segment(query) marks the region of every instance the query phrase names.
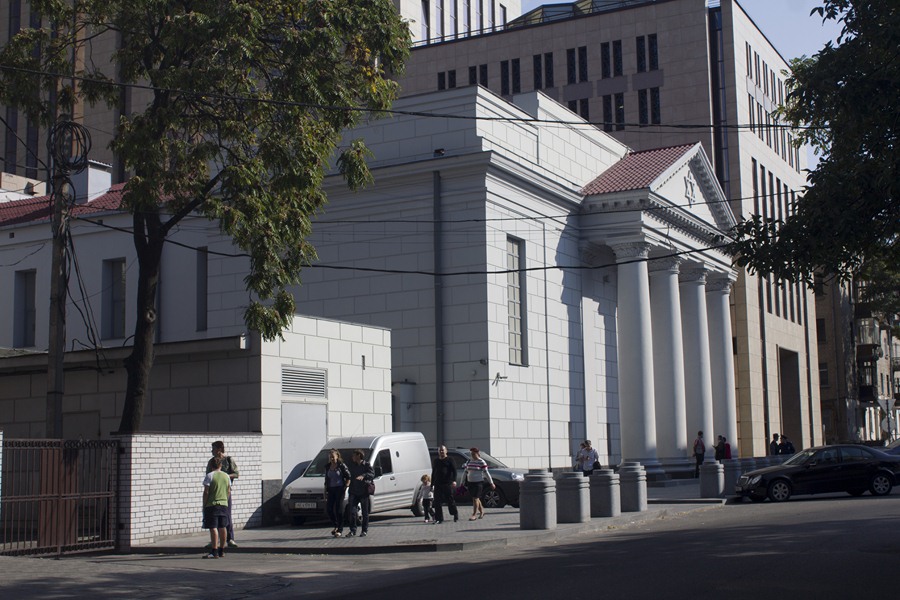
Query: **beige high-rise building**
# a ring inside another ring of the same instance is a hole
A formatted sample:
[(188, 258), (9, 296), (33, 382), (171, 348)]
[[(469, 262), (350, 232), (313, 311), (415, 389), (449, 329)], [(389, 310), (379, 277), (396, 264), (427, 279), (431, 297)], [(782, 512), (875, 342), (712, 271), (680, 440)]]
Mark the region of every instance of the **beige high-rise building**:
[[(435, 39), (414, 49), (401, 83), (404, 96), (478, 83), (506, 97), (536, 88), (637, 150), (699, 141), (713, 161), (715, 172), (739, 220), (757, 214), (782, 218), (789, 214), (805, 183), (805, 154), (794, 147), (792, 131), (780, 126), (773, 113), (784, 100), (787, 63), (736, 0), (630, 0), (619, 2), (580, 2), (542, 7), (511, 21), (500, 30), (458, 39)], [(822, 442), (814, 296), (800, 284), (757, 277), (743, 271), (731, 295), (740, 446), (742, 456), (764, 455), (772, 433), (787, 433), (798, 447)]]

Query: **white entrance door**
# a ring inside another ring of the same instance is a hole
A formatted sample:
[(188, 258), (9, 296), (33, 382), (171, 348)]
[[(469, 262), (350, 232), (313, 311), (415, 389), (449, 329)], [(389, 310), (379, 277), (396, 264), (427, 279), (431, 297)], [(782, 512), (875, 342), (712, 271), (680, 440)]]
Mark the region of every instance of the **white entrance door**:
[(323, 404), (317, 404), (290, 402), (282, 402), (281, 418), (282, 460), (282, 473), (283, 481), (287, 482), (299, 476), (299, 472), (293, 472), (299, 463), (312, 460), (327, 441), (327, 406)]

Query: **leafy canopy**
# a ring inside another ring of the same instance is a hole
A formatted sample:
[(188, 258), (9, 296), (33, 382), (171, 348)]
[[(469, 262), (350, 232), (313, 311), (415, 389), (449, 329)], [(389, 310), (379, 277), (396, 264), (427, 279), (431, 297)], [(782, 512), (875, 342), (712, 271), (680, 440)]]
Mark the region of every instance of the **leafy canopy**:
[[(0, 102), (19, 107), (45, 124), (55, 119), (50, 90), (57, 90), (59, 113), (71, 113), (80, 102), (116, 104), (127, 87), (132, 95), (133, 113), (121, 118), (111, 147), (133, 176), (126, 185), (125, 208), (142, 218), (135, 232), (137, 246), (166, 235), (184, 217), (195, 212), (217, 220), (223, 232), (252, 257), (245, 282), (251, 297), (244, 319), (267, 339), (276, 338), (294, 315), (294, 299), (284, 288), (299, 282), (299, 270), (316, 256), (308, 240), (312, 218), (327, 202), (320, 186), (343, 130), (356, 124), (361, 113), (340, 107), (388, 108), (398, 89), (387, 75), (401, 69), (409, 48), (409, 30), (388, 0), (31, 0), (30, 5), (45, 17), (42, 29), (23, 29), (0, 51)], [(364, 184), (370, 176), (365, 164), (367, 151), (358, 140), (341, 154), (338, 163), (352, 188)], [(111, 57), (94, 51), (119, 35), (119, 47)], [(73, 75), (72, 55), (78, 56), (73, 79), (57, 75)]]
[(790, 90), (781, 116), (794, 127), (809, 126), (799, 132), (798, 143), (810, 143), (822, 157), (809, 176), (808, 186), (793, 215), (781, 220), (756, 215), (738, 225), (731, 251), (738, 255), (738, 263), (750, 270), (790, 280), (810, 281), (813, 271), (819, 269), (845, 279), (859, 275), (864, 266), (881, 264), (896, 270), (900, 264), (898, 188), (900, 184), (898, 133), (900, 120), (900, 8), (896, 1), (872, 0), (825, 0), (823, 6), (812, 11), (824, 19), (836, 20), (844, 25), (836, 45), (830, 42), (813, 57), (794, 59), (787, 83)]

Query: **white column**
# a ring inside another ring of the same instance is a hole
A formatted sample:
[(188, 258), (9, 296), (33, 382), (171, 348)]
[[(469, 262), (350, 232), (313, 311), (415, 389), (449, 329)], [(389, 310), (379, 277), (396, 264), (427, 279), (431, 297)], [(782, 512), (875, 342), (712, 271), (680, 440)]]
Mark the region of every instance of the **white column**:
[(683, 349), (685, 365), (685, 385), (687, 429), (684, 434), (686, 442), (692, 442), (699, 430), (703, 431), (708, 455), (713, 457), (712, 447), (715, 443), (715, 433), (713, 429), (712, 392), (710, 364), (710, 354), (705, 287), (707, 271), (701, 267), (681, 270), (680, 291), (683, 337)]
[(649, 281), (647, 263), (650, 245), (645, 243), (632, 243), (611, 246), (617, 257), (617, 316), (618, 382), (622, 456), (623, 462), (636, 461), (643, 464), (649, 476), (662, 474), (656, 451), (656, 424), (655, 417)]
[(733, 459), (738, 457), (737, 438), (737, 417), (733, 346), (729, 298), (732, 282), (725, 274), (709, 278), (706, 287), (706, 291), (709, 338), (712, 394), (713, 398), (713, 421), (716, 435), (724, 435), (731, 446)]
[(664, 470), (670, 474), (692, 472), (693, 466), (688, 457), (688, 442), (685, 438), (686, 424), (684, 361), (682, 341), (682, 327), (678, 276), (682, 259), (674, 257), (650, 261), (649, 268), (652, 327), (652, 346), (656, 424), (657, 454)]

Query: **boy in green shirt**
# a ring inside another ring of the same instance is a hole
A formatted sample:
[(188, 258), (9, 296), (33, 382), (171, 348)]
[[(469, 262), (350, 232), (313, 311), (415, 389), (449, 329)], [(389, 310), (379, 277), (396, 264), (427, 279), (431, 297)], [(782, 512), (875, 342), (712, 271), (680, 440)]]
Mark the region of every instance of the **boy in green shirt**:
[(213, 559), (223, 557), (227, 534), (226, 529), (228, 521), (228, 506), (230, 495), (231, 478), (222, 471), (222, 458), (214, 457), (211, 461), (212, 470), (204, 477), (203, 510), (203, 527), (209, 529), (211, 542), (209, 553), (203, 557)]

